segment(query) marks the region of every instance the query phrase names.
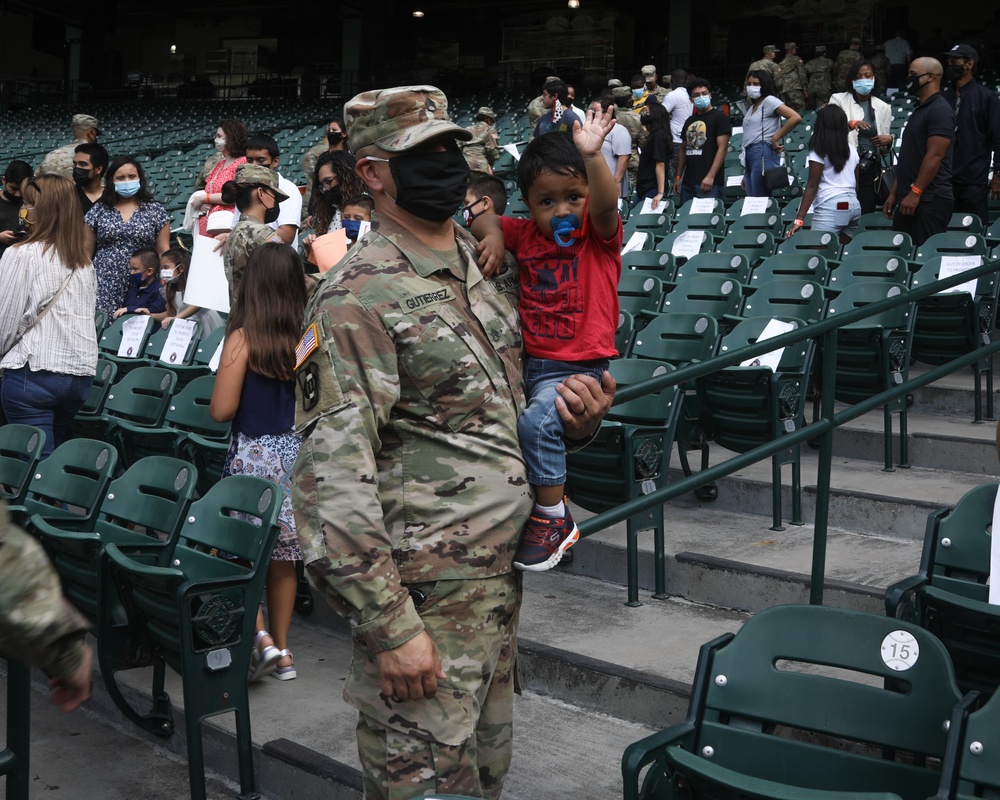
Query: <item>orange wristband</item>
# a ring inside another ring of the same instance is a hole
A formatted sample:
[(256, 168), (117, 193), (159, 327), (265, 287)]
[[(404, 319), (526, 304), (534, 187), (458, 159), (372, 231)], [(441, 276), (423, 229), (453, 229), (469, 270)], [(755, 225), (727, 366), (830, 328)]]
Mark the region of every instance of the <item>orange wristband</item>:
[(911, 185), (911, 192), (919, 196), (923, 195), (923, 190), (920, 189), (914, 185)]

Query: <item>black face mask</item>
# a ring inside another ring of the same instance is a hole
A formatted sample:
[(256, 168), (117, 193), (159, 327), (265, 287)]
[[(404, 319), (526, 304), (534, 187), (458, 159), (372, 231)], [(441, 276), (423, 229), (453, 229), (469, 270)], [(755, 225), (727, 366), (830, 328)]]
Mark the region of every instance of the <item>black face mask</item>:
[(342, 200), (342, 187), (338, 185), (324, 189), (322, 193), (325, 199), (329, 201), (334, 207), (340, 207)]
[(950, 81), (954, 82), (960, 79), (964, 75), (965, 69), (963, 65), (948, 65), (945, 70), (945, 78)]
[(13, 196), (8, 193), (5, 184), (1, 190), (4, 197), (10, 204), (20, 207), (23, 203), (22, 198)]
[(340, 143), (343, 139), (343, 133), (338, 131), (328, 131), (327, 136), (327, 140), (330, 146), (334, 146)]
[(919, 79), (931, 73), (923, 73), (919, 75), (909, 76), (908, 75), (904, 90), (908, 95), (917, 95), (922, 87)]
[(73, 167), (72, 176), (75, 183), (79, 186), (83, 186), (87, 184), (91, 181), (90, 170), (79, 167)]
[(447, 150), (440, 152), (421, 152), (399, 155), (389, 160), (390, 170), (396, 185), (397, 195), (394, 199), (397, 205), (417, 217), (430, 221), (443, 221), (452, 216), (463, 204), (470, 177), (469, 165), (459, 150)]

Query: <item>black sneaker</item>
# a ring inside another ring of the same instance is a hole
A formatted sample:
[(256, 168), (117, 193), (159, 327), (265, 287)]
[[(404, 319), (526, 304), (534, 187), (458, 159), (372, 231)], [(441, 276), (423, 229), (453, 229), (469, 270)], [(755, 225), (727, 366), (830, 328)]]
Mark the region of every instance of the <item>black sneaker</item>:
[(546, 571), (557, 565), (565, 552), (580, 538), (579, 530), (573, 520), (567, 506), (564, 517), (550, 518), (534, 514), (530, 516), (514, 558), (514, 568), (524, 571)]

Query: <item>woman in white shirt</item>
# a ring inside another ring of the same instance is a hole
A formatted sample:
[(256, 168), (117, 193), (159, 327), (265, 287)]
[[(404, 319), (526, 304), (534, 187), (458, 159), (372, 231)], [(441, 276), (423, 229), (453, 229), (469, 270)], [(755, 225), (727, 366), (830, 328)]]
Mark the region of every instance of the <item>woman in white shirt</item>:
[(859, 160), (858, 151), (851, 147), (848, 140), (848, 120), (840, 106), (829, 104), (817, 112), (815, 127), (809, 142), (807, 183), (801, 200), (797, 216), (787, 236), (793, 236), (803, 225), (804, 216), (813, 205), (812, 229), (839, 233), (841, 245), (851, 241), (861, 215), (861, 207), (857, 197), (857, 175)]
[(47, 174), (21, 183), (23, 202), (22, 215), (29, 230), (26, 239), (8, 248), (0, 259), (0, 344), (3, 354), (0, 363), (3, 374), (0, 398), (8, 422), (35, 425), (47, 434), (42, 456), (47, 457), (64, 439), (69, 424), (87, 398), (97, 365), (97, 343), (94, 319), (96, 276), (91, 260), (86, 227), (75, 185), (68, 178)]
[(848, 75), (849, 86), (847, 91), (836, 93), (831, 96), (830, 103), (843, 109), (847, 117), (850, 131), (849, 138), (850, 145), (859, 152), (862, 167), (859, 174), (858, 195), (863, 214), (874, 212), (876, 205), (874, 182), (881, 169), (880, 154), (886, 154), (892, 148), (893, 138), (889, 133), (891, 124), (891, 107), (875, 95), (876, 83), (875, 75), (871, 62), (867, 60), (859, 60), (852, 67), (852, 72)]

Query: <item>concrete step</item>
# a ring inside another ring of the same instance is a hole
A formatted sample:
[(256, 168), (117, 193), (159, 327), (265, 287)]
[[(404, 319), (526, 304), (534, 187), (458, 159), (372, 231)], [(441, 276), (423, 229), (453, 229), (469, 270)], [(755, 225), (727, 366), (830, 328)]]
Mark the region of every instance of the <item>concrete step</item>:
[[(967, 367), (954, 372), (930, 385), (917, 389), (914, 393), (913, 411), (917, 413), (951, 416), (958, 420), (973, 421), (975, 400), (973, 371)], [(910, 371), (911, 378), (924, 373), (931, 368), (921, 364), (914, 364)], [(986, 382), (983, 378), (983, 414), (986, 415)], [(1000, 376), (1000, 360), (994, 355), (994, 373)], [(996, 392), (993, 400), (996, 404)]]
[[(916, 413), (912, 408), (908, 414), (909, 461), (912, 466), (931, 467), (936, 469), (995, 476), (1000, 469), (995, 441), (996, 425), (990, 422), (974, 423), (971, 417)], [(884, 424), (882, 411), (876, 411), (858, 418), (837, 429), (834, 435), (834, 455), (876, 462), (883, 461)], [(898, 416), (893, 416), (893, 454), (897, 462), (899, 453), (899, 427)]]
[[(843, 530), (906, 539), (922, 540), (928, 512), (938, 508), (954, 505), (969, 489), (996, 478), (996, 474), (978, 474), (921, 467), (884, 472), (881, 462), (835, 456), (832, 467), (829, 525)], [(719, 498), (709, 505), (723, 510), (758, 515), (761, 519), (761, 531), (769, 529), (771, 510), (771, 465), (769, 459), (738, 471), (718, 482)], [(804, 520), (814, 520), (818, 453), (806, 445), (801, 450)], [(782, 470), (784, 521), (786, 528), (791, 515), (791, 467), (786, 465)], [(733, 453), (713, 444), (710, 450), (710, 464), (715, 464), (732, 457)], [(690, 492), (674, 500), (679, 505), (696, 505), (702, 503)], [(670, 471), (672, 481), (683, 477), (679, 467)], [(671, 463), (680, 464), (675, 455)]]
[[(665, 507), (666, 594), (695, 603), (754, 612), (778, 603), (809, 603), (813, 547), (813, 523), (787, 527), (783, 532), (769, 531), (770, 519), (721, 509), (717, 503), (690, 505), (675, 501)], [(828, 531), (824, 604), (881, 614), (886, 586), (918, 571), (922, 540), (854, 533), (835, 528)], [(626, 600), (627, 562), (625, 522), (583, 539), (572, 550), (572, 563), (557, 570), (595, 578), (619, 586), (619, 604)], [(649, 593), (655, 586), (652, 533), (639, 535), (639, 586)], [(574, 506), (573, 516), (578, 522), (595, 515)]]
[[(737, 630), (744, 615), (700, 607), (678, 600), (651, 602), (639, 609), (627, 609), (620, 605), (621, 588), (586, 578), (549, 573), (527, 579), (520, 661), (525, 692), (515, 700), (514, 762), (504, 795), (514, 798), (616, 797), (621, 795), (619, 761), (625, 745), (681, 717), (685, 710), (699, 645), (723, 632)], [(352, 648), (342, 626), (333, 627), (296, 617), (290, 637), (300, 677), (285, 683), (268, 678), (249, 687), (258, 788), (266, 797), (358, 800), (361, 794), (354, 730), (357, 713), (340, 698)], [(203, 726), (207, 764), (229, 780), (236, 780), (235, 733), (232, 714), (212, 718)], [(186, 754), (181, 679), (168, 669), (167, 688), (174, 705), (175, 733), (167, 740), (148, 738), (182, 757)], [(148, 703), (149, 669), (120, 674), (136, 707)], [(91, 706), (97, 713), (127, 725), (97, 679)]]

